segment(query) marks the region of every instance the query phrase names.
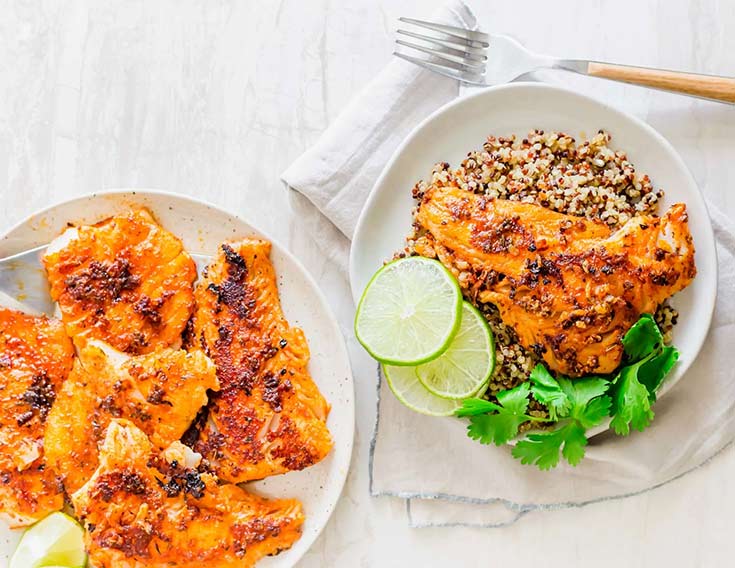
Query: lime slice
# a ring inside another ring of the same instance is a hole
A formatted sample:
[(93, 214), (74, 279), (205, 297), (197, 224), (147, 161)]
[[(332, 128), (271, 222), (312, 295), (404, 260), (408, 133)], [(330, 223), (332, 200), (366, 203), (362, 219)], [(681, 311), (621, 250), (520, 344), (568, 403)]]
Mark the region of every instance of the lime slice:
[(459, 326), (462, 296), (457, 282), (451, 273), (438, 261), (420, 257), (410, 257), (387, 264), (376, 273), (368, 284), (358, 305), (355, 321), (355, 332), (358, 340), (372, 356), (380, 362), (398, 366), (415, 365), (434, 359), (447, 349)]
[(23, 535), (10, 563), (9, 568), (35, 568), (51, 566), (74, 567), (84, 566), (86, 562), (86, 556), (83, 539), (84, 532), (81, 526), (72, 518), (62, 512), (55, 512), (45, 518), (28, 529)]
[(440, 357), (417, 367), (417, 376), (424, 386), (435, 395), (450, 399), (462, 399), (474, 396), (487, 384), (495, 363), (494, 343), (492, 333), (484, 317), (474, 306), (465, 301), (462, 305), (462, 317), (460, 327), (449, 347)]
[(432, 416), (451, 416), (456, 409), (462, 406), (461, 401), (442, 398), (433, 394), (421, 384), (417, 376), (415, 367), (395, 366), (383, 365), (382, 369), (388, 385), (393, 393), (400, 402), (412, 410), (424, 414)]

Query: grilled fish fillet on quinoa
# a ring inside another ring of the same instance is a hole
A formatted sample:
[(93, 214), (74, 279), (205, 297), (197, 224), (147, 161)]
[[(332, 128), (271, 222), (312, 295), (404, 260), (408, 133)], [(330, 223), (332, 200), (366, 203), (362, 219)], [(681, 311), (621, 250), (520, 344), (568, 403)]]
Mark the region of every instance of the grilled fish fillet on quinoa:
[(44, 316), (38, 317), (0, 307), (0, 517), (8, 520), (13, 527), (29, 525), (63, 506), (62, 490), (52, 471), (45, 467), (43, 459), (43, 440), (47, 417), (59, 388), (71, 370), (74, 351), (61, 322)]
[(269, 500), (248, 493), (234, 484), (218, 485), (215, 476), (197, 471), (198, 456), (177, 441), (162, 453), (155, 451), (145, 434), (126, 420), (112, 420), (100, 452), (99, 467), (87, 484), (71, 497), (77, 515), (87, 528), (85, 539), (91, 568), (161, 568), (165, 567), (200, 568), (250, 567), (263, 557), (288, 548), (299, 538), (304, 516), (297, 500)]
[(119, 350), (131, 354), (149, 353), (159, 347), (180, 347), (181, 334), (193, 310), (193, 283), (196, 277), (196, 266), (179, 239), (159, 226), (148, 211), (140, 209), (112, 217), (95, 225), (71, 228), (51, 244), (43, 260), (49, 277), (52, 298), (57, 301), (68, 333), (80, 347), (89, 339), (103, 340)]
[(164, 349), (145, 355), (129, 357), (113, 350), (101, 342), (90, 342), (80, 353), (68, 378), (57, 394), (56, 403), (49, 414), (45, 437), (46, 462), (62, 479), (68, 493), (74, 492), (90, 478), (97, 466), (98, 447), (104, 438), (108, 424), (115, 418), (127, 418), (147, 434), (155, 446), (161, 449), (180, 439), (207, 400), (207, 389), (218, 389), (218, 383), (214, 366), (203, 353)]
[(504, 322), (515, 330), (522, 345), (541, 356), (552, 370), (571, 376), (612, 372), (620, 364), (623, 353), (621, 338), (642, 313), (653, 313), (661, 302), (687, 286), (695, 276), (694, 250), (685, 204), (675, 204), (661, 217), (647, 215), (634, 217), (614, 233), (602, 222), (561, 214), (533, 204), (494, 199), (469, 192), (453, 185), (434, 186), (425, 192), (419, 206), (417, 221), (426, 234), (415, 243), (418, 254), (437, 257), (457, 272), (469, 272), (470, 279), (459, 278), (467, 294), (477, 300), (496, 305)]
[(263, 240), (247, 239), (223, 244), (215, 261), (206, 270), (195, 291), (197, 307), (193, 328), (193, 347), (202, 347), (215, 363), (222, 390), (210, 399), (208, 416), (202, 416), (199, 435), (194, 447), (214, 468), (222, 479), (232, 482), (244, 482), (311, 466), (325, 457), (333, 445), (326, 423), (329, 406), (308, 373), (309, 349), (302, 330), (289, 325), (281, 310), (274, 270), (269, 258), (270, 243)]

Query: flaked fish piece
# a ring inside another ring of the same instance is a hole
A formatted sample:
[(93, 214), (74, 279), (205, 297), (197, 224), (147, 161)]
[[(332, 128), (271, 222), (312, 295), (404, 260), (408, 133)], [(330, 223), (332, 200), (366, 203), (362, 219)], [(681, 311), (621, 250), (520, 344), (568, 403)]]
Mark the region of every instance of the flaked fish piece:
[(139, 209), (112, 217), (97, 224), (71, 228), (50, 245), (43, 259), (51, 287), (51, 296), (58, 303), (67, 331), (80, 348), (92, 339), (104, 341), (120, 351), (134, 355), (148, 353), (162, 347), (180, 347), (182, 333), (193, 311), (193, 283), (196, 278), (196, 267), (192, 258), (183, 248), (181, 240), (161, 227), (147, 210)]
[(289, 324), (281, 309), (274, 270), (270, 260), (270, 242), (258, 239), (246, 239), (241, 241), (222, 244), (216, 259), (206, 270), (195, 291), (197, 305), (190, 342), (193, 349), (203, 349), (215, 362), (221, 389), (212, 399), (191, 440), (196, 451), (200, 452), (221, 478), (233, 482), (241, 482), (306, 468), (322, 460), (332, 448), (332, 439), (326, 424), (329, 406), (308, 372), (309, 348), (302, 330)]
[(503, 321), (514, 329), (522, 345), (544, 359), (550, 369), (572, 377), (613, 371), (619, 366), (623, 353), (621, 338), (643, 313), (653, 313), (664, 300), (687, 287), (696, 274), (693, 239), (689, 230), (686, 205), (674, 203), (662, 217), (647, 215), (636, 216), (614, 232), (603, 222), (558, 213), (537, 205), (481, 196), (451, 184), (432, 186), (423, 194), (416, 217), (422, 233), (415, 250), (433, 254), (458, 274), (465, 293), (476, 301), (495, 304)]
[(14, 527), (26, 526), (63, 507), (63, 490), (54, 473), (44, 462), (44, 437), (48, 416), (60, 388), (72, 368), (74, 350), (61, 322), (44, 316), (35, 316), (0, 307), (0, 518), (4, 518)]
[(293, 499), (272, 500), (259, 497), (231, 484), (218, 485), (216, 477), (198, 471), (190, 449), (177, 442), (161, 453), (150, 442), (144, 432), (128, 421), (115, 419), (109, 425), (100, 451), (99, 465), (91, 479), (71, 497), (75, 512), (86, 528), (86, 544), (91, 568), (198, 568), (204, 566), (211, 568), (249, 567), (265, 556), (275, 554), (290, 547), (300, 536), (304, 518), (300, 502)]
[(68, 493), (76, 491), (91, 477), (98, 465), (97, 453), (110, 421), (117, 418), (127, 418), (148, 435), (154, 446), (162, 449), (181, 438), (203, 406), (207, 404), (207, 390), (217, 390), (218, 384), (213, 363), (201, 352), (188, 353), (182, 350), (162, 349), (148, 354), (131, 357), (116, 351), (100, 342), (90, 342), (81, 351), (67, 380), (60, 389), (48, 418), (45, 436), (46, 463), (59, 475)]

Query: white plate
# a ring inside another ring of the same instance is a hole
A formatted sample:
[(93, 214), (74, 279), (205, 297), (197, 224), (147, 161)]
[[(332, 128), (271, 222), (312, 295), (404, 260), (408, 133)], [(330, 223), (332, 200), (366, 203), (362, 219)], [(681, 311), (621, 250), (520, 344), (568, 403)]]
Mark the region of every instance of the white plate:
[(483, 90), (444, 106), (421, 123), (398, 148), (375, 185), (358, 222), (350, 253), (350, 279), (353, 296), (356, 303), (373, 273), (402, 246), (411, 224), (411, 210), (415, 203), (411, 196), (411, 190), (417, 180), (428, 178), (434, 163), (446, 161), (456, 168), (470, 150), (480, 148), (489, 134), (504, 136), (514, 134), (522, 138), (535, 128), (562, 131), (577, 137), (590, 137), (602, 128), (612, 135), (611, 147), (625, 151), (638, 172), (649, 174), (655, 187), (664, 189), (665, 196), (660, 205), (662, 211), (675, 202), (686, 202), (689, 214), (689, 225), (695, 244), (698, 275), (690, 286), (671, 300), (680, 315), (678, 325), (674, 327), (673, 341), (680, 352), (680, 360), (662, 388), (661, 396), (682, 377), (697, 355), (705, 339), (711, 320), (716, 298), (717, 264), (714, 236), (704, 201), (689, 170), (671, 145), (651, 127), (635, 117), (572, 91), (539, 83), (514, 83)]
[[(275, 267), (283, 310), (290, 323), (301, 327), (305, 332), (311, 352), (309, 372), (332, 407), (327, 423), (334, 439), (334, 449), (322, 462), (303, 471), (277, 476), (248, 485), (265, 496), (298, 498), (303, 502), (306, 517), (302, 536), (293, 547), (277, 556), (262, 560), (257, 566), (286, 568), (293, 566), (311, 545), (327, 522), (340, 495), (350, 465), (354, 428), (353, 380), (343, 337), (322, 293), (298, 260), (277, 243), (245, 221), (214, 206), (181, 195), (145, 190), (136, 190), (99, 193), (74, 199), (33, 215), (15, 226), (0, 239), (0, 258), (48, 243), (62, 232), (69, 220), (75, 223), (93, 223), (134, 206), (146, 206), (163, 226), (181, 238), (189, 252), (213, 255), (220, 241), (248, 236), (264, 237), (273, 243), (271, 258)], [(0, 565), (7, 565), (21, 531), (11, 531), (3, 524), (0, 528)]]

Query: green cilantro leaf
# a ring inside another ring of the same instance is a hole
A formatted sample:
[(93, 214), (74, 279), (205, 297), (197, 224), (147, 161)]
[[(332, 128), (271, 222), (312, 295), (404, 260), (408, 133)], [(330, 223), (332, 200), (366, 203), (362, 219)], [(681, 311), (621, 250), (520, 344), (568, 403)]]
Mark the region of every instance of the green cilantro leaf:
[(590, 401), (584, 408), (582, 412), (575, 413), (575, 417), (582, 427), (587, 428), (592, 428), (600, 424), (604, 419), (610, 415), (612, 400), (610, 396), (604, 395)]
[(462, 417), (473, 416), (501, 410), (501, 407), (497, 404), (484, 399), (476, 398), (462, 400), (462, 407), (456, 410), (455, 411), (455, 416)]
[(517, 435), (519, 426), (526, 421), (525, 416), (517, 416), (507, 412), (501, 412), (494, 414), (488, 414), (473, 416), (470, 419), (470, 424), (467, 428), (468, 435), (471, 439), (479, 441), (480, 443), (488, 445), (492, 443), (499, 446), (504, 444)]
[(644, 359), (643, 361), (623, 368), (614, 386), (611, 426), (618, 435), (627, 436), (630, 432), (631, 427), (642, 432), (650, 423), (655, 414), (651, 408), (651, 396), (646, 386), (640, 382), (638, 376), (641, 365), (649, 359)]
[(578, 465), (585, 455), (585, 448), (588, 444), (588, 440), (586, 436), (585, 428), (578, 423), (571, 423), (565, 427), (566, 431), (562, 453), (563, 456), (570, 465), (574, 466)]
[(513, 457), (520, 460), (523, 465), (535, 464), (540, 470), (548, 470), (556, 467), (559, 461), (559, 454), (560, 448), (563, 442), (563, 436), (559, 435), (558, 431), (540, 434), (530, 434), (523, 440), (519, 441), (512, 450)]
[(570, 379), (563, 377), (559, 377), (559, 383), (571, 402), (573, 409), (583, 408), (593, 399), (606, 393), (609, 386), (609, 381), (600, 377), (588, 377), (576, 379)]
[(662, 344), (663, 338), (661, 333), (652, 315), (648, 314), (643, 314), (640, 318), (628, 331), (622, 339), (622, 343), (626, 354), (632, 363), (644, 358), (655, 350)]
[(549, 372), (544, 365), (539, 363), (535, 366), (530, 375), (530, 379), (532, 384), (531, 390), (533, 398), (547, 407), (550, 420), (555, 421), (567, 415), (572, 406), (572, 402), (555, 378)]
[(611, 401), (609, 397), (605, 395), (609, 387), (609, 381), (599, 377), (590, 377), (571, 380), (563, 377), (558, 380), (572, 405), (570, 417), (578, 421), (583, 428), (592, 428), (601, 422), (605, 416), (609, 415)]
[(518, 415), (525, 414), (529, 403), (528, 395), (530, 394), (530, 388), (529, 383), (525, 382), (520, 384), (512, 389), (500, 392), (497, 395), (498, 402), (502, 405), (503, 409)]
[(647, 362), (642, 364), (638, 372), (638, 378), (641, 383), (645, 385), (651, 397), (652, 402), (656, 400), (656, 394), (660, 386), (679, 358), (679, 352), (674, 346), (667, 346), (662, 349), (661, 354)]
[[(623, 341), (628, 358), (644, 357), (631, 364), (623, 367), (613, 382), (611, 393), (613, 401), (612, 410), (613, 418), (611, 425), (617, 434), (625, 436), (629, 434), (632, 428), (641, 432), (648, 427), (655, 416), (651, 406), (656, 399), (656, 394), (666, 376), (671, 370), (679, 358), (679, 352), (675, 347), (662, 345), (662, 336), (652, 317), (645, 313), (641, 318), (629, 331)], [(647, 345), (645, 349), (640, 345)]]
[(623, 346), (628, 357), (633, 363), (623, 367), (616, 376), (610, 391), (613, 400), (612, 411), (613, 418), (610, 424), (617, 435), (627, 436), (632, 428), (641, 432), (649, 426), (655, 415), (651, 407), (656, 400), (656, 394), (664, 379), (679, 358), (679, 353), (675, 347), (664, 347), (661, 332), (650, 314), (643, 314), (639, 320), (630, 328), (623, 338)]
[(529, 383), (522, 383), (515, 388), (501, 392), (497, 396), (500, 405), (494, 413), (489, 413), (471, 416), (468, 428), (468, 436), (473, 439), (485, 444), (493, 443), (498, 446), (504, 444), (517, 435), (520, 425), (531, 419), (526, 413), (529, 402), (528, 396), (530, 392)]
[(532, 385), (532, 393), (535, 399), (547, 406), (551, 420), (556, 421), (562, 418), (570, 417), (576, 420), (585, 428), (589, 428), (600, 423), (605, 416), (609, 415), (611, 400), (605, 394), (609, 388), (609, 381), (600, 377), (589, 377), (571, 380), (565, 377), (553, 378), (546, 368), (539, 364), (534, 369), (531, 375)]
[(585, 433), (585, 429), (576, 422), (572, 421), (554, 431), (530, 434), (523, 440), (519, 441), (513, 449), (512, 454), (515, 458), (520, 459), (522, 464), (534, 464), (542, 470), (547, 470), (557, 466), (560, 458), (560, 452), (570, 464), (576, 466), (584, 456), (586, 446), (588, 442)]
[[(586, 429), (596, 426), (609, 414), (612, 402), (606, 394), (610, 384), (608, 380), (598, 377), (590, 377), (572, 380), (564, 377), (560, 377), (555, 381), (562, 395), (556, 398), (564, 398), (567, 404), (567, 409), (564, 416), (564, 424), (552, 431), (529, 434), (524, 440), (520, 440), (512, 452), (513, 456), (521, 460), (523, 464), (536, 464), (542, 471), (555, 467), (562, 456), (572, 465), (576, 466), (584, 456), (587, 444)], [(542, 377), (546, 384), (547, 391), (549, 382), (548, 377)]]

